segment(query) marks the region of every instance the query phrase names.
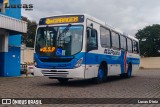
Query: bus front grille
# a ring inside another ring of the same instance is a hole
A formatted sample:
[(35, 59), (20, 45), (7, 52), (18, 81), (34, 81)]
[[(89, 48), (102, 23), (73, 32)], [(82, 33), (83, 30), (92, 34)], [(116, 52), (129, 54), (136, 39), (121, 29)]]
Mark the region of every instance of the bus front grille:
[(63, 71), (49, 70), (42, 70), (42, 74), (45, 76), (50, 77), (65, 77), (69, 74), (68, 71)]
[(45, 62), (69, 62), (74, 58), (40, 58), (40, 61)]

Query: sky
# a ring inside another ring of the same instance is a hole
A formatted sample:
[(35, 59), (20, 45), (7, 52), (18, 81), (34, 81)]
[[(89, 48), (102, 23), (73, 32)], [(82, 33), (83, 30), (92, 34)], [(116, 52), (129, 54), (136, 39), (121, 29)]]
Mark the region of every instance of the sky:
[(146, 26), (154, 24), (160, 24), (160, 0), (21, 0), (23, 5), (24, 4), (33, 4), (34, 8), (33, 7), (33, 11), (26, 11), (22, 8), (22, 15), (29, 18), (31, 20), (37, 21), (38, 22), (41, 17), (51, 16), (61, 14), (68, 14), (85, 13), (93, 16), (115, 27), (120, 29), (124, 32), (129, 34), (133, 36), (136, 34), (139, 29), (143, 29)]

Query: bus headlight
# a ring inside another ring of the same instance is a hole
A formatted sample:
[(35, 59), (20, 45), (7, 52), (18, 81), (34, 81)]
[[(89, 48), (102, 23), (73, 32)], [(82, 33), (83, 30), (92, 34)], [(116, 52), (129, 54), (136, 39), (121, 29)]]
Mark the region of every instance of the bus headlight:
[(75, 67), (76, 68), (80, 67), (83, 60), (83, 58), (81, 58), (76, 62)]

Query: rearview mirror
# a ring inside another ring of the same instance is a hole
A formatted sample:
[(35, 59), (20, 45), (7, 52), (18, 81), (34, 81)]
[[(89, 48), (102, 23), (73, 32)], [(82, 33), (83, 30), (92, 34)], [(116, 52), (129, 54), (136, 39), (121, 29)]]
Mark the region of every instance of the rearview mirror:
[(97, 35), (97, 33), (95, 29), (89, 28), (87, 30), (87, 52), (89, 52), (89, 51), (98, 49)]
[(91, 37), (95, 37), (95, 35), (96, 31), (93, 29), (91, 29)]

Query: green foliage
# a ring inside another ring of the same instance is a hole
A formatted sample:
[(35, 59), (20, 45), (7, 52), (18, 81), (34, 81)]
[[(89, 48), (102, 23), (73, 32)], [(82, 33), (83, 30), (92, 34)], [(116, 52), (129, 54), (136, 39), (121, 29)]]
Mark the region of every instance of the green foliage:
[(27, 33), (26, 34), (22, 34), (22, 36), (21, 43), (26, 44), (27, 47), (34, 47), (35, 35), (36, 33), (37, 23), (34, 21), (29, 20), (27, 17), (22, 16), (22, 20), (27, 22)]
[(156, 24), (151, 25), (153, 26), (147, 26), (141, 30), (142, 29), (138, 30), (138, 32), (136, 34), (136, 38), (138, 38), (140, 43), (140, 52), (142, 56), (151, 57), (153, 57), (160, 56), (160, 51), (159, 53), (160, 49), (160, 25)]

